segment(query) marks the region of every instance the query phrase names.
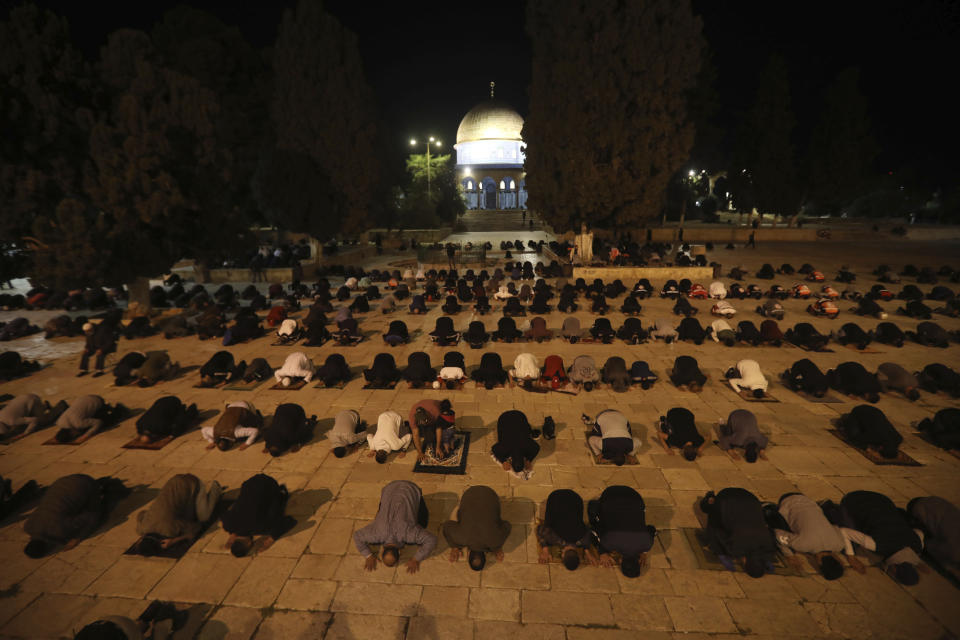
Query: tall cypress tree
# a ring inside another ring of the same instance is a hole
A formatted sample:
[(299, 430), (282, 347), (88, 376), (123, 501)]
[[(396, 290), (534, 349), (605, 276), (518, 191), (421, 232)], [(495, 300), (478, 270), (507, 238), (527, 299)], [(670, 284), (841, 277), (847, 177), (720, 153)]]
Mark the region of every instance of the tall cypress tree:
[[(279, 198), (267, 177), (282, 174), (282, 168), (261, 165), (258, 180), (261, 203), (267, 207), (311, 207), (305, 214), (320, 221), (312, 227), (327, 231), (317, 235), (329, 237), (341, 231), (351, 233), (361, 230), (367, 225), (378, 173), (377, 161), (374, 147), (376, 132), (373, 94), (365, 79), (355, 35), (324, 11), (320, 0), (300, 0), (295, 10), (285, 11), (273, 53), (274, 85), (271, 109), (275, 149), (281, 152), (270, 157), (279, 162), (296, 160), (302, 171), (312, 163), (321, 184), (328, 184), (332, 191), (328, 198), (315, 196), (298, 204), (295, 197)], [(300, 213), (272, 211), (272, 218), (292, 219)], [(321, 207), (317, 203), (338, 203)]]
[(529, 113), (524, 129), (529, 207), (540, 212), (558, 230), (578, 227), (581, 222), (609, 228), (628, 226), (660, 215), (669, 179), (687, 159), (694, 140), (694, 128), (687, 114), (687, 94), (696, 81), (704, 46), (700, 20), (693, 15), (688, 1), (667, 0), (631, 1), (608, 0), (563, 2), (532, 0), (528, 3), (527, 28), (533, 47)]

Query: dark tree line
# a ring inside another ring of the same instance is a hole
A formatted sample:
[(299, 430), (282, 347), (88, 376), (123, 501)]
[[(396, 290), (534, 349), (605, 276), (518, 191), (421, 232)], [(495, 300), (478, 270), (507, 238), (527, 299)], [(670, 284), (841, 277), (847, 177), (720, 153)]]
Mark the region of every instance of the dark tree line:
[(13, 9), (0, 27), (0, 122), (5, 133), (0, 142), (0, 243), (34, 248), (33, 276), (53, 286), (127, 282), (166, 271), (180, 257), (211, 261), (252, 246), (251, 225), (269, 224), (325, 239), (367, 227), (378, 178), (374, 149), (376, 133), (372, 96), (359, 61), (356, 38), (314, 0), (301, 0), (296, 9), (285, 12), (276, 44), (268, 51), (256, 51), (237, 30), (205, 12), (181, 6), (169, 12), (148, 32), (122, 28), (110, 35), (97, 60), (84, 59), (72, 42), (67, 23), (57, 15), (28, 4)]

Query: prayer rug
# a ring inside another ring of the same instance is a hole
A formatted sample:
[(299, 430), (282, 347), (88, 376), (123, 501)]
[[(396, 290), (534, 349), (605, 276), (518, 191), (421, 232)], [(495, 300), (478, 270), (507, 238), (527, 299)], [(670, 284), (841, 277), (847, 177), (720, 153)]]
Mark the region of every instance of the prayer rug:
[(416, 473), (425, 473), (455, 475), (465, 475), (470, 441), (470, 432), (459, 431), (455, 432), (455, 450), (452, 455), (444, 459), (436, 459), (432, 449), (428, 449), (422, 462), (418, 460), (412, 470)]
[(761, 402), (759, 403), (770, 402), (776, 403), (780, 401), (772, 396), (769, 392), (765, 392), (763, 396), (759, 398), (755, 397), (751, 390), (742, 389), (738, 392), (734, 392), (732, 387), (728, 383), (723, 385), (732, 392), (736, 393), (741, 399), (747, 402)]
[(173, 435), (148, 443), (143, 443), (139, 441), (139, 436), (135, 437), (130, 441), (123, 445), (122, 448), (129, 449), (158, 450), (162, 449), (174, 439)]
[(914, 431), (913, 434), (925, 442), (938, 449), (956, 458), (960, 459), (960, 450), (947, 450), (940, 447), (931, 439), (928, 433), (921, 431)]
[(267, 380), (260, 380), (255, 379), (249, 382), (244, 382), (242, 378), (222, 386), (223, 390), (234, 391), (251, 391), (257, 388)]
[(293, 382), (288, 386), (284, 386), (282, 382), (278, 382), (273, 386), (268, 389), (272, 390), (289, 391), (293, 391), (298, 390), (304, 387), (307, 383), (304, 379), (300, 379), (299, 381)]
[(817, 397), (804, 391), (793, 391), (793, 392), (809, 402), (818, 403), (843, 403), (848, 401), (840, 398), (829, 391), (822, 397)]
[(346, 381), (340, 381), (335, 384), (331, 386), (326, 385), (323, 380), (319, 380), (314, 386), (313, 388), (320, 389), (333, 389), (342, 390), (346, 385)]
[(793, 342), (787, 341), (784, 343), (789, 343), (796, 347), (808, 352), (827, 353), (833, 353), (835, 350), (829, 348), (823, 347), (819, 349), (811, 349), (803, 345)]
[(898, 451), (898, 457), (891, 459), (883, 458), (880, 454), (866, 449), (862, 449), (850, 443), (839, 429), (829, 429), (828, 431), (840, 440), (863, 455), (866, 458), (877, 465), (886, 466), (906, 466), (915, 467), (923, 465), (915, 460), (903, 451)]
[(368, 383), (363, 386), (363, 389), (388, 390), (396, 389), (397, 382), (393, 382), (384, 386), (380, 385), (376, 385), (372, 383)]
[(874, 354), (880, 354), (885, 353), (885, 351), (879, 350), (874, 349), (869, 346), (863, 349), (859, 349), (853, 344), (844, 345), (846, 349), (853, 351), (857, 353)]
[[(196, 538), (188, 540), (183, 540), (172, 546), (166, 549), (162, 549), (153, 557), (173, 559), (180, 559), (209, 528), (213, 523), (218, 521), (235, 501), (226, 499), (221, 497), (216, 506), (209, 520), (201, 524), (200, 530)], [(128, 549), (122, 555), (142, 555), (137, 548), (139, 536)], [(157, 539), (163, 539), (159, 535)]]
[[(717, 555), (709, 548), (705, 530), (696, 528), (681, 528), (682, 532), (694, 554), (699, 568), (704, 570), (723, 571), (730, 571), (722, 563)], [(773, 574), (784, 576), (797, 576), (806, 575), (798, 572), (784, 562), (778, 554), (772, 563), (773, 567)], [(737, 571), (741, 570), (736, 562)]]
[(284, 340), (277, 341), (270, 344), (271, 347), (284, 346), (293, 346), (300, 342), (303, 336), (300, 336), (294, 339), (283, 341)]

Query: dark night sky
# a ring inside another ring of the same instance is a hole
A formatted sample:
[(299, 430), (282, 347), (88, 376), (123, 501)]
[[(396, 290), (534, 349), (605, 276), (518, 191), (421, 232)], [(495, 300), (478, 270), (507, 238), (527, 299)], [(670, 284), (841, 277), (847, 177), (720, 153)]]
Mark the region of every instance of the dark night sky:
[[(874, 127), (883, 148), (883, 169), (937, 162), (954, 164), (958, 128), (952, 99), (953, 69), (960, 54), (960, 3), (943, 0), (784, 3), (755, 0), (694, 0), (695, 11), (703, 17), (704, 29), (719, 76), (720, 113), (724, 123), (732, 125), (753, 99), (758, 74), (771, 52), (784, 55), (791, 73), (794, 105), (800, 124), (797, 143), (802, 144), (816, 118), (820, 91), (844, 66), (860, 66), (862, 89), (869, 99)], [(399, 148), (405, 147), (409, 137), (432, 132), (451, 145), (461, 116), (472, 106), (486, 97), (490, 80), (497, 81), (497, 94), (525, 115), (531, 51), (524, 32), (524, 2), (495, 0), (467, 6), (461, 3), (391, 3), (380, 5), (354, 0), (328, 0), (327, 9), (358, 34), (369, 81), (377, 93), (381, 114)], [(68, 17), (75, 40), (92, 57), (112, 29), (125, 26), (147, 29), (175, 2), (88, 2), (39, 0), (39, 4)], [(195, 7), (212, 11), (228, 24), (235, 24), (255, 46), (268, 47), (275, 38), (282, 10), (296, 3), (288, 0), (282, 2), (240, 3), (193, 2)], [(13, 3), (2, 0), (3, 15)]]

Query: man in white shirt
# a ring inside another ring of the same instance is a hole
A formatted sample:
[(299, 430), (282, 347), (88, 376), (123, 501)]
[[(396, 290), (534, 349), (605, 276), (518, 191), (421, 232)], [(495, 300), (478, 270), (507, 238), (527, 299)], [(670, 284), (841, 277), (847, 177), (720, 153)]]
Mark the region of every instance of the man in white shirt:
[(444, 385), (448, 389), (452, 389), (459, 385), (465, 377), (465, 373), (461, 367), (451, 366), (445, 366), (440, 369), (438, 377), (439, 378), (438, 382)]
[(514, 368), (510, 370), (510, 376), (515, 381), (522, 381), (526, 384), (532, 384), (533, 381), (539, 379), (540, 375), (540, 368), (534, 355), (529, 353), (522, 353), (515, 358)]
[(754, 396), (758, 398), (762, 398), (767, 390), (769, 382), (763, 374), (758, 363), (753, 360), (746, 359), (740, 361), (733, 367), (726, 372), (726, 376), (732, 388), (738, 393), (743, 389), (752, 391)]
[(732, 317), (736, 312), (735, 308), (728, 302), (724, 300), (719, 300), (711, 309), (711, 313), (716, 316), (727, 318)]
[[(375, 456), (377, 462), (381, 464), (386, 462), (388, 454), (393, 451), (401, 451), (399, 458), (404, 456), (412, 438), (409, 428), (403, 429), (404, 425), (401, 415), (395, 411), (389, 410), (380, 414), (376, 432), (372, 435), (367, 436), (368, 445), (371, 451), (367, 456)], [(401, 436), (401, 430), (407, 431)]]
[(715, 281), (710, 284), (709, 289), (709, 297), (715, 299), (722, 300), (726, 297), (727, 293), (725, 286), (721, 281)]
[(314, 366), (310, 359), (302, 352), (294, 352), (287, 356), (282, 366), (274, 372), (276, 380), (286, 386), (288, 386), (296, 380), (301, 379), (308, 383), (310, 382), (314, 373)]

